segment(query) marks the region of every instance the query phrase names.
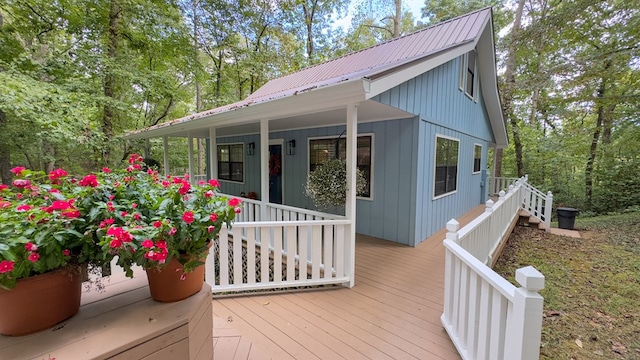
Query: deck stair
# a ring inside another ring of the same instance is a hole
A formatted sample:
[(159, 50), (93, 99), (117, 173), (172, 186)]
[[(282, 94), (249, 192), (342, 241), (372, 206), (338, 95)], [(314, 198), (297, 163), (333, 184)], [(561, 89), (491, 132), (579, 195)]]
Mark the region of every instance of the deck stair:
[(533, 227), (542, 230), (546, 230), (546, 224), (538, 218), (530, 214), (528, 211), (521, 209), (519, 212), (518, 226)]

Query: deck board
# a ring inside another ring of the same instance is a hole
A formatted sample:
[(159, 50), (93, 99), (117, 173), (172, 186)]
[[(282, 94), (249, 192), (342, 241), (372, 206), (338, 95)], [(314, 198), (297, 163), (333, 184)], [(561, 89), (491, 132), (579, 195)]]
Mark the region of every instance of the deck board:
[[(214, 299), (214, 360), (236, 359), (350, 359), (461, 359), (439, 320), (443, 310), (444, 250), (442, 242), (447, 232), (444, 228), (414, 248), (357, 234), (356, 249), (356, 276), (355, 287), (330, 290), (253, 295)], [(484, 211), (484, 205), (480, 205), (457, 220), (462, 227)]]

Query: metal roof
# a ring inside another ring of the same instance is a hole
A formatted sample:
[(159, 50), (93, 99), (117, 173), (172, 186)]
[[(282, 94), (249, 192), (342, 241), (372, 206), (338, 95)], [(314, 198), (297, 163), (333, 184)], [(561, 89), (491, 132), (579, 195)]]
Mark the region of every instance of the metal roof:
[[(288, 123), (299, 122), (311, 114), (344, 107), (349, 103), (358, 102), (363, 110), (372, 102), (368, 99), (452, 59), (477, 46), (481, 87), (494, 133), (496, 146), (503, 147), (508, 144), (507, 134), (498, 93), (491, 8), (489, 7), (440, 23), (401, 37), (299, 71), (270, 81), (244, 100), (238, 102), (184, 117), (143, 129), (127, 133), (124, 138), (137, 139), (164, 136), (184, 136), (208, 131), (210, 127), (240, 126), (264, 119), (272, 120), (289, 118)], [(398, 116), (411, 115), (398, 110)]]
[(284, 92), (289, 93), (293, 90), (301, 91), (330, 83), (335, 83), (361, 77), (368, 77), (382, 69), (403, 64), (444, 49), (477, 39), (491, 13), (491, 8), (486, 8), (426, 28), (410, 34), (328, 61), (270, 81), (248, 97), (246, 101), (260, 102), (266, 98), (273, 98)]

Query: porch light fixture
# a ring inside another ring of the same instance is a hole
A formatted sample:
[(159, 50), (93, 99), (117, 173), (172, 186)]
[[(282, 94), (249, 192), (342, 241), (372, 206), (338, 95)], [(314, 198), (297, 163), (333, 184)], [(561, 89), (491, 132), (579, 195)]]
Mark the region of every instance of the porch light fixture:
[(251, 155), (251, 156), (255, 154), (255, 142), (251, 142), (247, 144), (247, 155)]
[(286, 151), (287, 155), (295, 155), (295, 150), (296, 142), (295, 140), (291, 140), (287, 142), (287, 144)]

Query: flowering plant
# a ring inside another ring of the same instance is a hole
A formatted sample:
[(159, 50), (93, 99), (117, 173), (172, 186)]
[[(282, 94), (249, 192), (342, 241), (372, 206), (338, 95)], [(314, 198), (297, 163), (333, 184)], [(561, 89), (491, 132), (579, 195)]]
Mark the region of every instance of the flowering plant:
[(125, 170), (112, 171), (107, 168), (95, 176), (102, 190), (83, 200), (94, 207), (89, 215), (88, 222), (97, 226), (95, 230), (103, 250), (104, 260), (109, 261), (118, 255), (117, 264), (123, 268), (128, 276), (132, 276), (132, 265), (139, 265), (147, 269), (164, 267), (173, 257), (183, 265), (183, 277), (203, 263), (212, 240), (216, 239), (223, 224), (231, 225), (236, 213), (240, 212), (239, 199), (235, 198), (230, 199), (216, 194), (219, 184), (217, 180), (211, 180), (192, 186), (187, 175), (183, 177), (161, 177), (156, 170), (144, 170), (143, 158), (135, 153), (129, 159), (129, 165)]
[(99, 249), (89, 236), (86, 236), (87, 223), (84, 217), (85, 210), (77, 206), (77, 199), (93, 191), (84, 179), (79, 182), (62, 169), (56, 169), (48, 174), (29, 170), (23, 167), (16, 167), (11, 170), (15, 177), (11, 186), (0, 184), (0, 288), (10, 289), (16, 286), (17, 280), (61, 268), (71, 264), (99, 263)]

